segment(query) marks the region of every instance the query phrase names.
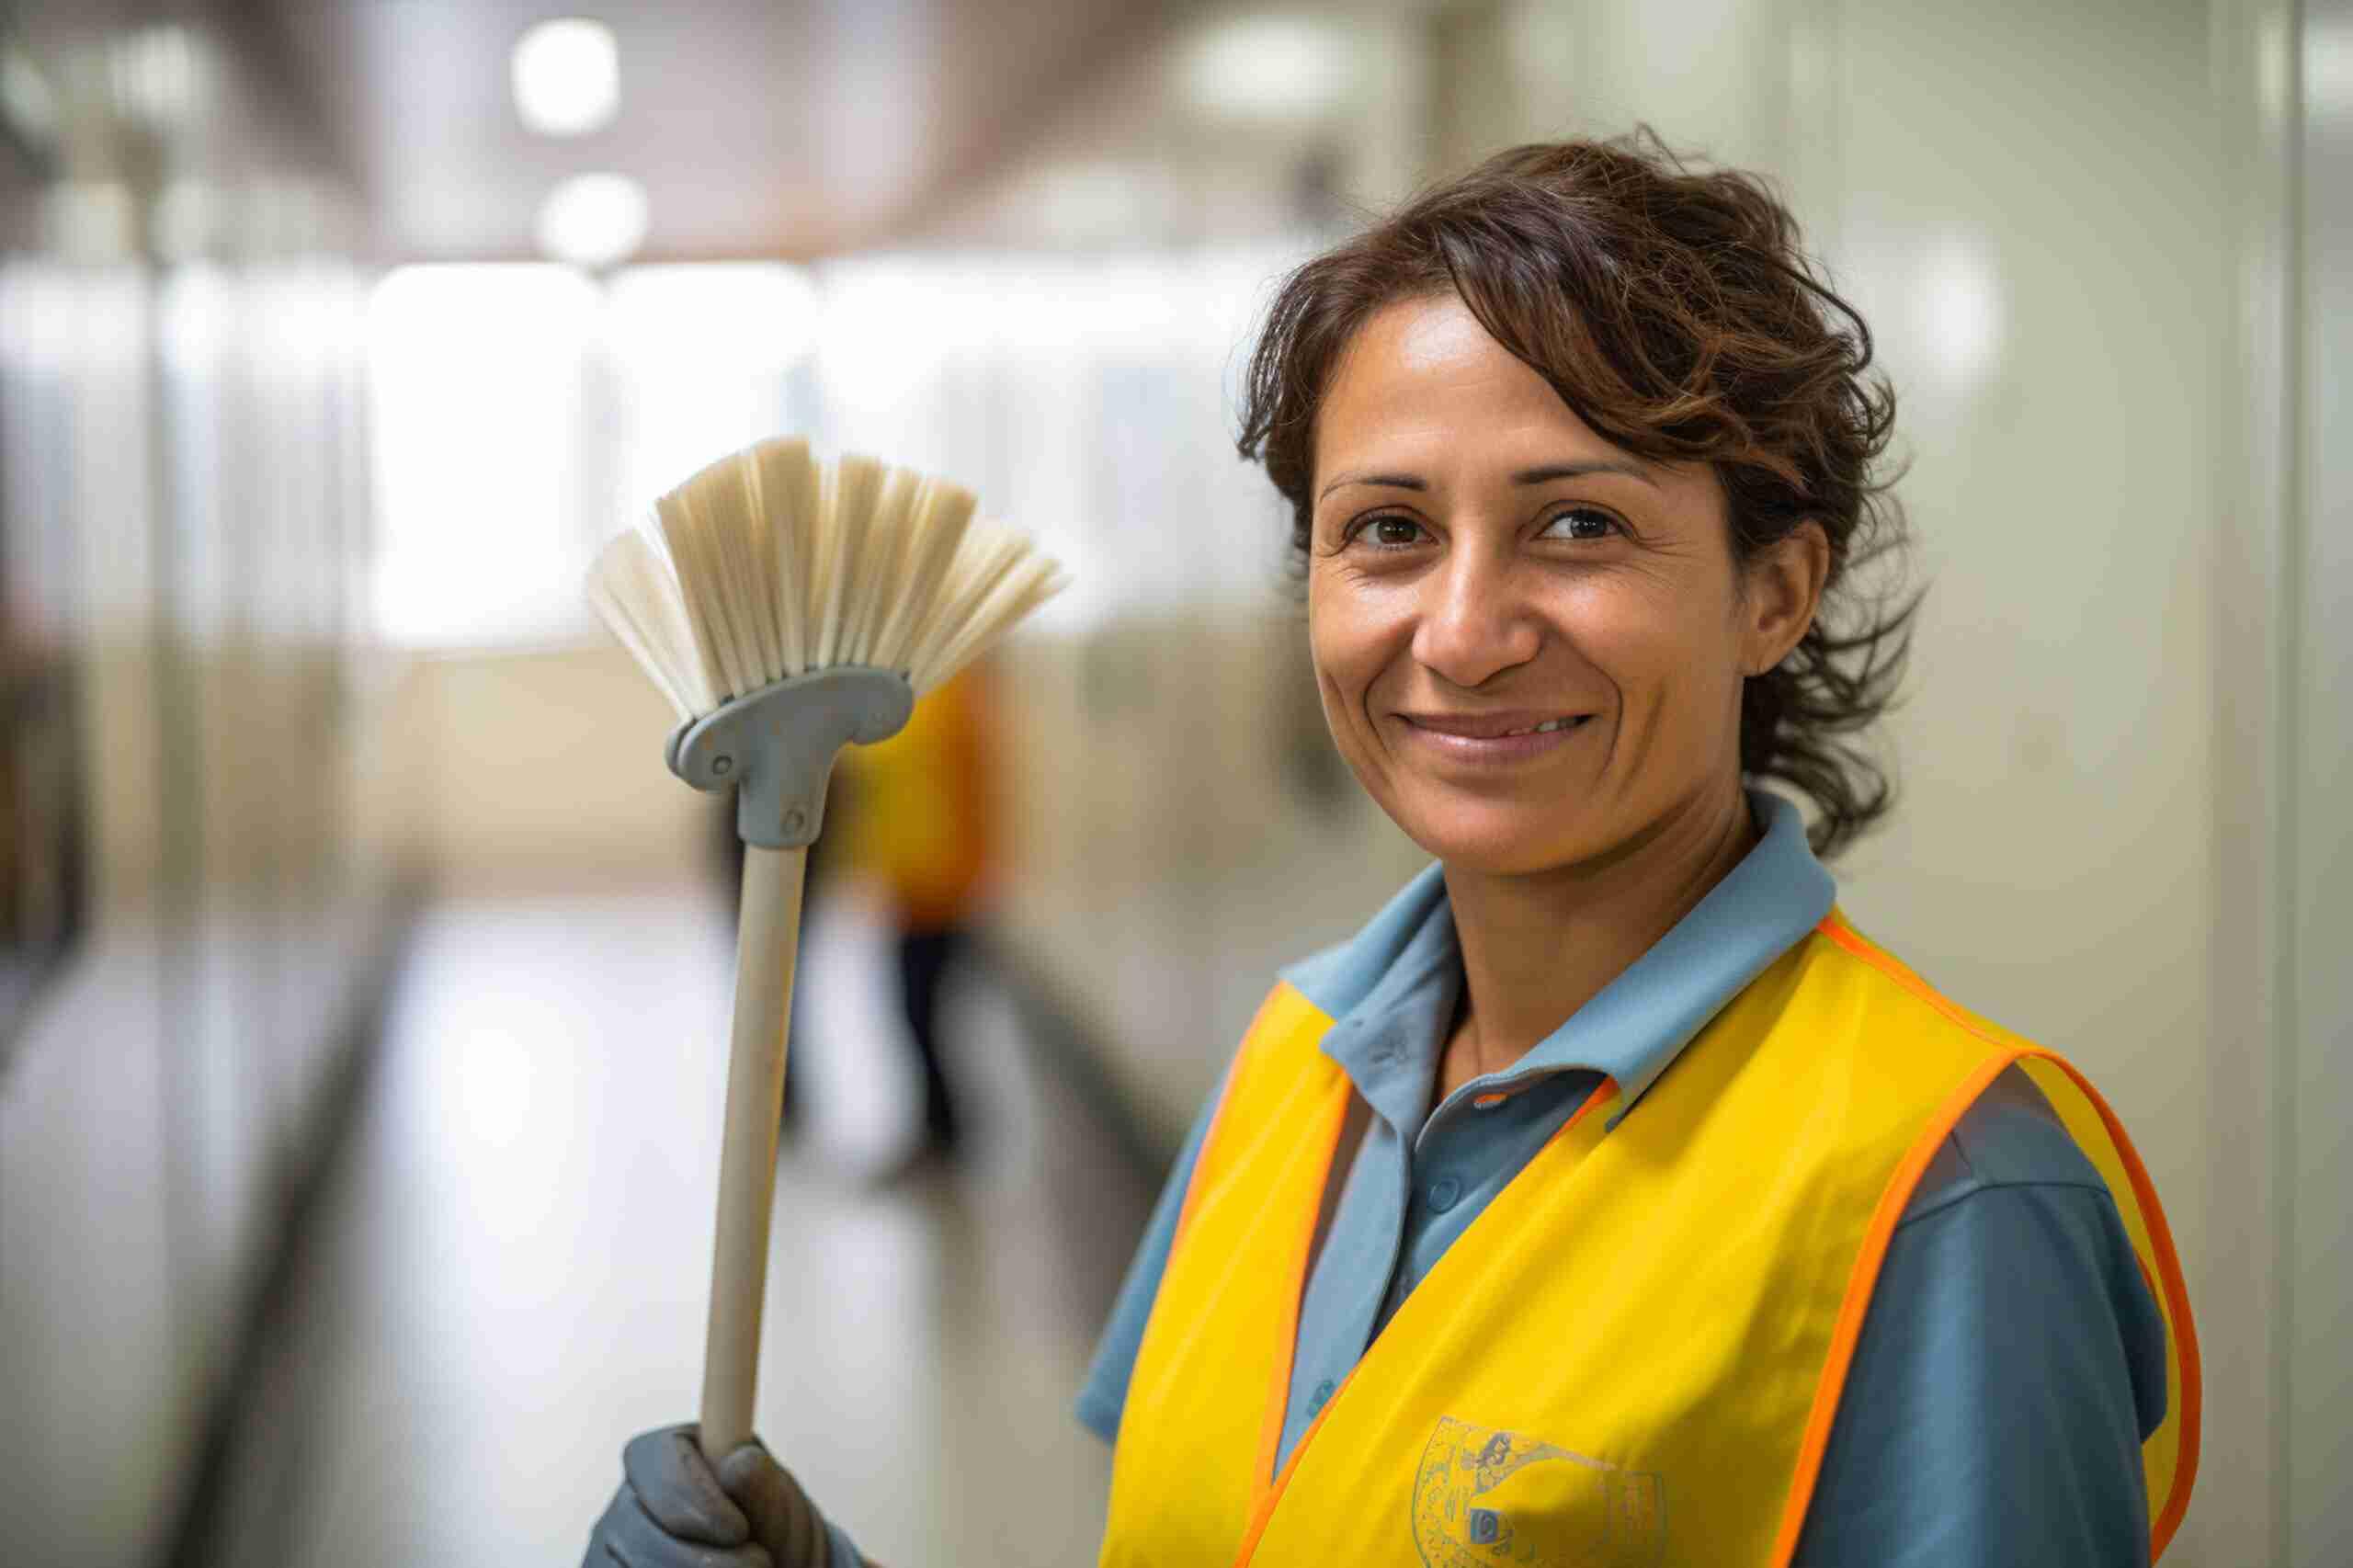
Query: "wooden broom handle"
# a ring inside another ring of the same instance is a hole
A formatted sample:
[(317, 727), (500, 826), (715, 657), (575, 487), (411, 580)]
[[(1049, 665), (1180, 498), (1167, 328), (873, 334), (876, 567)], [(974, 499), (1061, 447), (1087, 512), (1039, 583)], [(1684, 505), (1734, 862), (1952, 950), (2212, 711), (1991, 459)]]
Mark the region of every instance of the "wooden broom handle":
[(700, 1449), (713, 1462), (752, 1437), (767, 1260), (787, 1041), (807, 850), (745, 846), (739, 926), (734, 1003), (699, 1430)]

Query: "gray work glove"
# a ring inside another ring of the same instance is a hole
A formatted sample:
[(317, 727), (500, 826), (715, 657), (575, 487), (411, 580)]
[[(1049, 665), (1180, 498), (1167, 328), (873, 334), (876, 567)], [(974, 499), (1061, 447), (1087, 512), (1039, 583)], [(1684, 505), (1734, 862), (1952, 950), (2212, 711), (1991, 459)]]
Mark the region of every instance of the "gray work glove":
[(827, 1534), (823, 1519), (800, 1486), (756, 1438), (733, 1449), (713, 1468), (700, 1453), (694, 1424), (647, 1431), (628, 1441), (623, 1453), (624, 1480), (592, 1531), (584, 1568), (829, 1568)]

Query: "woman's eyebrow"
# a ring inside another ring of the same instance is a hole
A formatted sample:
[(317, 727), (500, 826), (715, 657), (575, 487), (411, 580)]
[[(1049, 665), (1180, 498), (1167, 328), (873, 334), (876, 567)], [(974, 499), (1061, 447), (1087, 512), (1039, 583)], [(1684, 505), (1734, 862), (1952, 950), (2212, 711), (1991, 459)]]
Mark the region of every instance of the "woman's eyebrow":
[(1642, 469), (1631, 463), (1610, 460), (1551, 464), (1519, 472), (1513, 475), (1513, 483), (1521, 485), (1532, 485), (1602, 472), (1622, 474), (1656, 487), (1656, 481)]
[(1406, 473), (1350, 473), (1337, 476), (1318, 494), (1318, 500), (1327, 496), (1336, 489), (1349, 484), (1425, 491), (1428, 489), (1427, 482), (1418, 476)]
[[(1518, 472), (1511, 476), (1514, 484), (1528, 486), (1598, 473), (1623, 474), (1656, 488), (1656, 480), (1641, 467), (1625, 461), (1602, 460), (1548, 464)], [(1363, 472), (1338, 475), (1318, 494), (1319, 501), (1339, 488), (1350, 485), (1394, 488), (1421, 492), (1430, 488), (1427, 481), (1412, 473)]]

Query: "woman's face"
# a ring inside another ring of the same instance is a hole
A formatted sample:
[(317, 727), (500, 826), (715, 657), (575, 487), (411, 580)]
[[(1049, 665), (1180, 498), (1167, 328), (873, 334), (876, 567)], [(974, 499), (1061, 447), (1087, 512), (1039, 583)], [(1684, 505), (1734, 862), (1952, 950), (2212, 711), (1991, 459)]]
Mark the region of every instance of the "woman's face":
[(1493, 340), (1455, 295), (1397, 301), (1373, 315), (1342, 355), (1318, 416), (1309, 583), (1310, 639), (1326, 716), (1340, 750), (1378, 802), (1421, 846), (1451, 867), (1511, 876), (1613, 859), (1680, 820), (1722, 822), (1738, 801), (1738, 715), (1744, 676), (1774, 665), (1810, 623), (1820, 577), (1774, 558), (1738, 576), (1731, 558), (1723, 493), (1711, 467), (1640, 460), (1595, 434), (1534, 371)]

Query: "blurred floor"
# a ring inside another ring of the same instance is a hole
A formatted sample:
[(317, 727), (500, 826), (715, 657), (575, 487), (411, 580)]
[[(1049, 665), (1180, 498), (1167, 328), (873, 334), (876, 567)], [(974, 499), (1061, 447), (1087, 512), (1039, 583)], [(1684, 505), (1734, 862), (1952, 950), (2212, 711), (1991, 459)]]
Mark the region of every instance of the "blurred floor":
[[(698, 1392), (730, 962), (725, 923), (701, 896), (443, 905), (427, 913), (395, 994), (380, 1059), (319, 1206), (235, 1437), (199, 1562), (245, 1565), (571, 1562), (618, 1477), (619, 1445), (631, 1432), (692, 1416)], [(1091, 1562), (1109, 1474), (1108, 1452), (1069, 1415), (1084, 1364), (1152, 1198), (1152, 1183), (1026, 1040), (1014, 1002), (990, 976), (967, 971), (946, 1005), (975, 1133), (967, 1165), (875, 1188), (857, 1176), (892, 1143), (903, 1045), (882, 1034), (880, 959), (852, 907), (813, 913), (808, 972), (831, 975), (799, 1041), (816, 1131), (788, 1148), (779, 1173), (758, 1427), (870, 1553), (892, 1565)]]

